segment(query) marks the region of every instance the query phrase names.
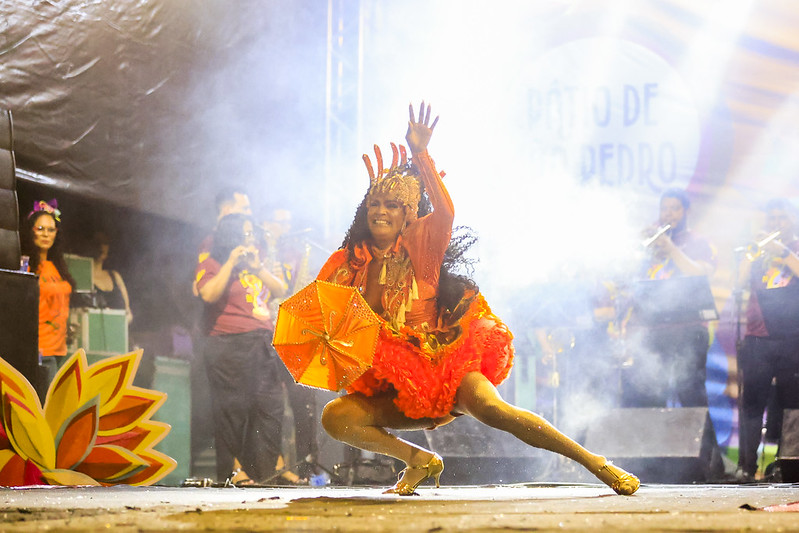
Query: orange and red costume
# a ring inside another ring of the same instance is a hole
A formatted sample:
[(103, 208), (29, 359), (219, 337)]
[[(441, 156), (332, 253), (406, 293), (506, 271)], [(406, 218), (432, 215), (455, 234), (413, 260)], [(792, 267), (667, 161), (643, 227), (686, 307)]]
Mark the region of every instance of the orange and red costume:
[(375, 258), (368, 244), (363, 242), (354, 247), (353, 258), (345, 248), (334, 252), (321, 270), (317, 279), (364, 289), (369, 265), (373, 260), (382, 261), (380, 282), (383, 287), (382, 304), (384, 311), (380, 317), (384, 321), (372, 367), (348, 388), (348, 392), (358, 392), (370, 396), (381, 392), (396, 391), (395, 405), (409, 418), (438, 418), (449, 414), (453, 407), (457, 390), (466, 373), (480, 371), (495, 385), (501, 383), (510, 372), (513, 358), (512, 333), (493, 313), (481, 295), (468, 290), (454, 310), (438, 309), (438, 288), (440, 270), (450, 238), (454, 216), (454, 206), (427, 151), (414, 155), (414, 162), (434, 210), (429, 214), (408, 224), (391, 249), (383, 258)]

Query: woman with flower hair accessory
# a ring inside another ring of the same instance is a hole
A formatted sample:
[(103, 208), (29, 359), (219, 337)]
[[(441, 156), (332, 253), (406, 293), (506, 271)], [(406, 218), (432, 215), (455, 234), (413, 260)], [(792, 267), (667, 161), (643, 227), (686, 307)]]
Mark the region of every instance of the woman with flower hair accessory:
[(426, 148), (439, 118), (430, 125), (431, 109), (423, 101), (416, 119), (412, 104), (406, 137), (413, 159), (408, 161), (404, 148), (392, 145), (392, 165), (384, 170), (381, 151), (375, 147), (377, 170), (364, 155), (371, 184), (340, 249), (331, 256), (316, 278), (357, 288), (383, 323), (371, 368), (348, 388), (348, 394), (330, 401), (323, 411), (322, 424), (332, 437), (361, 449), (394, 457), (407, 465), (396, 484), (385, 492), (410, 496), (424, 480), (433, 477), (437, 486), (444, 465), (440, 455), (391, 434), (385, 428), (404, 430), (432, 429), (465, 414), (495, 428), (506, 431), (531, 446), (550, 450), (575, 460), (619, 494), (632, 495), (639, 487), (638, 479), (567, 437), (538, 415), (505, 402), (495, 387), (508, 376), (513, 358), (512, 335), (506, 326), (493, 314), (472, 279), (454, 273), (453, 265), (459, 263), (470, 242), (451, 237), (455, 208)]
[(67, 353), (67, 325), (70, 297), (75, 283), (67, 268), (62, 249), (63, 240), (59, 231), (61, 213), (57, 206), (57, 202), (54, 198), (49, 203), (43, 200), (35, 202), (33, 209), (28, 215), (22, 236), (22, 253), (29, 256), (29, 270), (39, 275), (39, 350), (42, 364), (46, 373), (44, 386), (49, 384)]

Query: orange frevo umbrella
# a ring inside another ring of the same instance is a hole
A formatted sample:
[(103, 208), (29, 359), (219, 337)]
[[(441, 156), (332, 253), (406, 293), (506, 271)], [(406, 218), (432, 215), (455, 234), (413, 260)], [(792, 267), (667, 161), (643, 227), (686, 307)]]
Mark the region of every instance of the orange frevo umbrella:
[(339, 392), (358, 378), (371, 366), (381, 325), (378, 318), (355, 288), (316, 280), (280, 304), (273, 340), (273, 344), (281, 359), (297, 382), (309, 386)]

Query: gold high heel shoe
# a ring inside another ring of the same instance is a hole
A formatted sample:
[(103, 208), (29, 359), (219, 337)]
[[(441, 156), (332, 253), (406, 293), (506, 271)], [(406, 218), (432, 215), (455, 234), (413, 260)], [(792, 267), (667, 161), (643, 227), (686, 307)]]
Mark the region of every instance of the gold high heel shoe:
[[(424, 481), (432, 477), (435, 481), (436, 487), (440, 487), (439, 479), (444, 467), (443, 459), (435, 452), (426, 465), (418, 466), (408, 466), (400, 472), (398, 482), (391, 488), (385, 491), (384, 494), (397, 494), (402, 496), (417, 495), (415, 489)], [(410, 470), (426, 470), (426, 475), (412, 485), (403, 481), (406, 473)]]
[(609, 486), (619, 495), (631, 495), (637, 491), (640, 486), (640, 480), (635, 476), (614, 465), (608, 461), (598, 470), (596, 474), (598, 478)]

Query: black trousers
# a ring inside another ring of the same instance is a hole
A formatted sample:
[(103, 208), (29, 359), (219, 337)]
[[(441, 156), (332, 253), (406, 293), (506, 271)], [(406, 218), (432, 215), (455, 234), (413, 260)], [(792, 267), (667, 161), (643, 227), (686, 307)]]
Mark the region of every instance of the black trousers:
[(799, 338), (781, 339), (747, 336), (744, 340), (740, 355), (743, 388), (741, 396), (741, 419), (739, 423), (739, 466), (747, 473), (753, 476), (757, 469), (757, 450), (759, 446), (764, 412), (768, 404), (773, 380), (775, 385), (777, 412), (768, 414), (770, 420), (774, 417), (776, 439), (781, 434), (782, 416), (783, 409), (799, 409)]
[(701, 325), (685, 325), (651, 329), (642, 331), (637, 342), (630, 342), (634, 351), (632, 365), (622, 371), (622, 399), (621, 403), (623, 407), (667, 407), (670, 399), (679, 401), (681, 407), (708, 407), (708, 400), (705, 382), (709, 336), (707, 328)]
[(217, 480), (225, 480), (232, 471), (234, 458), (238, 458), (243, 468), (252, 479), (260, 482), (273, 475), (281, 447), (281, 431), (284, 407), (281, 376), (282, 364), (271, 345), (271, 332), (263, 330), (238, 334), (206, 337), (204, 355), (209, 382), (214, 428)]

